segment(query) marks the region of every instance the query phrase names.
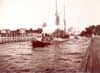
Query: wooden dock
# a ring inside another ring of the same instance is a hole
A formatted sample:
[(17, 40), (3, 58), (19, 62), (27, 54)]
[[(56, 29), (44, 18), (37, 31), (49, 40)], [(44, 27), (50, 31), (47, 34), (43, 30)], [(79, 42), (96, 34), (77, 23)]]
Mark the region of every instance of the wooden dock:
[(81, 69), (83, 73), (100, 73), (100, 37), (93, 37), (91, 40), (90, 44), (84, 56), (83, 61), (81, 65)]

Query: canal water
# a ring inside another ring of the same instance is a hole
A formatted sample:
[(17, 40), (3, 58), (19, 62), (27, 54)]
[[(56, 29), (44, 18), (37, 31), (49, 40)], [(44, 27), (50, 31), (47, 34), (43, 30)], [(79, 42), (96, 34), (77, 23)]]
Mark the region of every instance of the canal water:
[(33, 48), (30, 41), (26, 42), (20, 42), (10, 43), (0, 44), (0, 73), (77, 73), (79, 69), (83, 56), (88, 46), (89, 42), (89, 40), (85, 38), (80, 38), (78, 39), (71, 39), (65, 42), (61, 43), (58, 44), (58, 43), (42, 48)]

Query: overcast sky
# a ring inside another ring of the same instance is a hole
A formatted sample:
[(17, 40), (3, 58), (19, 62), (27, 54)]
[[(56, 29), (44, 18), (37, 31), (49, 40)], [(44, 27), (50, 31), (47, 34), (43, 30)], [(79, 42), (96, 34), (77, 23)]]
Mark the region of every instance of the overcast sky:
[[(0, 0), (0, 29), (4, 29), (8, 28), (9, 29), (26, 28), (34, 28), (34, 29), (38, 27), (41, 27), (44, 22), (45, 22), (47, 23), (47, 27), (45, 27), (45, 31), (52, 31), (56, 28), (55, 25), (55, 0)], [(67, 25), (67, 29), (72, 26), (77, 29), (80, 30), (87, 26), (94, 24), (100, 24), (100, 0), (65, 0), (66, 2), (66, 17)], [(63, 28), (63, 2), (64, 4), (63, 0), (58, 0), (58, 6), (60, 18), (60, 22), (61, 26), (59, 26)]]

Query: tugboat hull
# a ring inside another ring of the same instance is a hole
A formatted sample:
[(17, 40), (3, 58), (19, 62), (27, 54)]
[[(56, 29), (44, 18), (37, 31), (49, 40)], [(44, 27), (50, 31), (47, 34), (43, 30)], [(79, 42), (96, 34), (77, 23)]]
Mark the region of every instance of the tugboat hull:
[(37, 41), (32, 41), (32, 46), (36, 48), (37, 47), (45, 47), (51, 44), (52, 43), (47, 42)]

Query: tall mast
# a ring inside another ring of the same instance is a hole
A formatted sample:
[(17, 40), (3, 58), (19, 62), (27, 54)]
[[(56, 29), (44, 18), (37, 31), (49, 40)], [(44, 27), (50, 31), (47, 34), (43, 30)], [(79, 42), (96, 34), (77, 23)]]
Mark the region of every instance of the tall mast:
[(56, 10), (55, 14), (56, 18), (56, 25), (59, 25), (59, 18), (58, 9), (58, 5), (57, 0), (56, 1)]
[(64, 6), (63, 4), (64, 12), (64, 16), (63, 20), (64, 24), (64, 32), (66, 32), (66, 15), (65, 4), (65, 0), (64, 1)]
[(57, 0), (56, 1), (56, 14), (58, 11), (57, 4)]

